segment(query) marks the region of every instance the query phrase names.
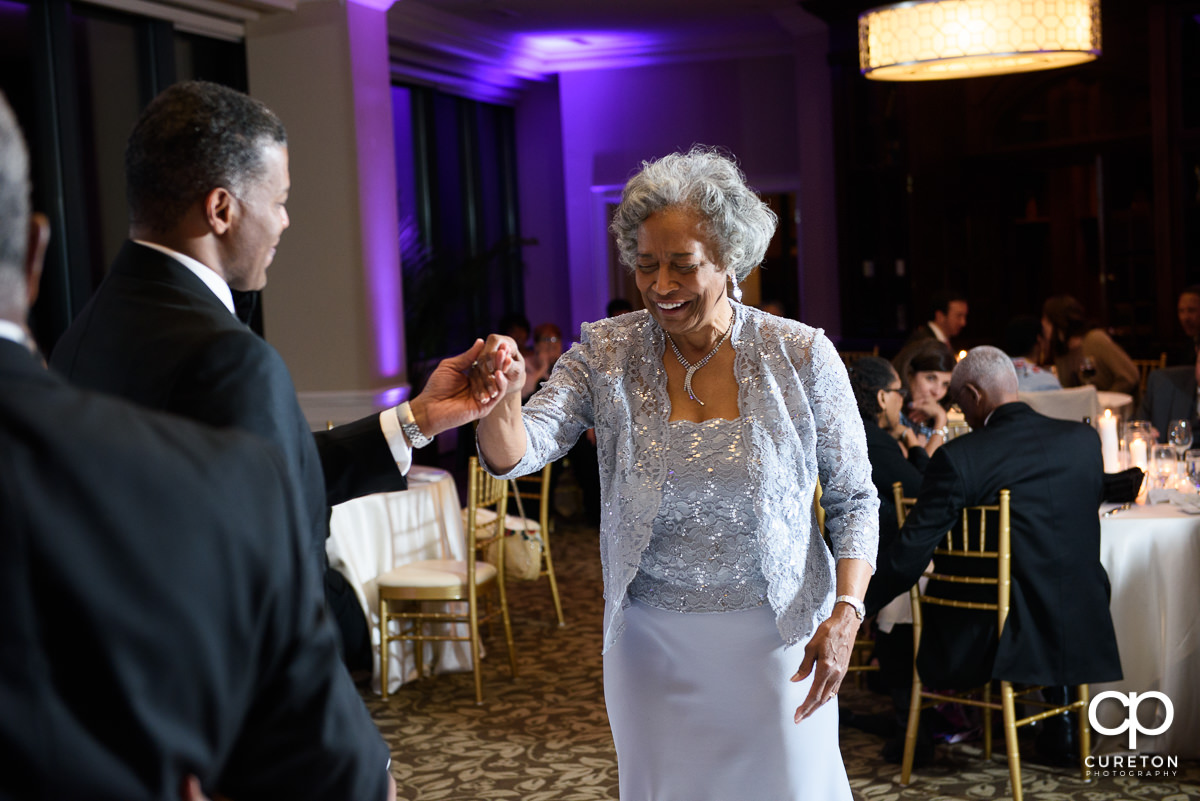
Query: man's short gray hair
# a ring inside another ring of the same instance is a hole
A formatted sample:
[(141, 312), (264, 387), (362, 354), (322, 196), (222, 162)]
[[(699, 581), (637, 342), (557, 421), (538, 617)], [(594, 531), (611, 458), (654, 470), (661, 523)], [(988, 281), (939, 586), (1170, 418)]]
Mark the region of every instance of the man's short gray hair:
[(1011, 358), (998, 348), (990, 346), (980, 346), (970, 350), (964, 358), (953, 369), (949, 394), (952, 399), (956, 399), (963, 387), (969, 383), (990, 394), (1003, 394), (1016, 393), (1018, 388), (1018, 379)]
[(690, 209), (699, 214), (715, 247), (718, 266), (733, 272), (740, 281), (761, 263), (777, 225), (777, 215), (745, 184), (745, 177), (734, 161), (714, 148), (696, 146), (686, 153), (674, 153), (652, 162), (643, 162), (641, 170), (627, 182), (610, 228), (616, 239), (620, 261), (632, 270), (637, 265), (637, 236), (640, 225), (654, 213), (669, 208)]

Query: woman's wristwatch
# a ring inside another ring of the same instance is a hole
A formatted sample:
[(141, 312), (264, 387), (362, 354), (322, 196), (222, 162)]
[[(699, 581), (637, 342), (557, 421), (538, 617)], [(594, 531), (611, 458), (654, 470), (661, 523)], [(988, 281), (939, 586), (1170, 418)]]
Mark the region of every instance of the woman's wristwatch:
[(936, 435), (940, 435), (944, 440), (947, 438), (949, 429), (947, 425), (933, 430), (930, 436)]
[(859, 621), (864, 620), (866, 609), (863, 601), (850, 595), (840, 595), (835, 598), (835, 606), (840, 603), (845, 603), (851, 607)]

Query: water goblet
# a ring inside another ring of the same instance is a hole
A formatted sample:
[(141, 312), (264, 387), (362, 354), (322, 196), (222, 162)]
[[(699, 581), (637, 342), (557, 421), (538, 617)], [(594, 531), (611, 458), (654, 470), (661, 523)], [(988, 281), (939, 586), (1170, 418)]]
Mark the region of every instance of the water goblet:
[(1169, 426), (1168, 441), (1175, 449), (1179, 458), (1182, 458), (1185, 452), (1192, 446), (1194, 433), (1192, 423), (1186, 419), (1177, 419), (1172, 421)]

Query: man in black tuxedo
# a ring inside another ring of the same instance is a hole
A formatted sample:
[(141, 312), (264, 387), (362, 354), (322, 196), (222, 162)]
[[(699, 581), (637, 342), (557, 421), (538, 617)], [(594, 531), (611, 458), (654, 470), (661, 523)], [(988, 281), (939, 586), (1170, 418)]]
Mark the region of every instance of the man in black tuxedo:
[(1158, 441), (1165, 443), (1169, 434), (1171, 421), (1181, 419), (1189, 420), (1193, 425), (1200, 424), (1198, 413), (1200, 370), (1200, 353), (1197, 353), (1194, 366), (1170, 367), (1152, 371), (1148, 376), (1146, 390), (1140, 403), (1138, 417), (1151, 421), (1158, 432)]
[(314, 581), (300, 532), (308, 526), (278, 451), (250, 434), (214, 429), (72, 387), (41, 364), (24, 321), (34, 298), (49, 231), (45, 217), (29, 213), (28, 159), (13, 114), (0, 93), (0, 454), (0, 753), (0, 797), (27, 799), (199, 799), (203, 792), (241, 798), (392, 799), (396, 790), (387, 770), (388, 751), (338, 658), (337, 635), (318, 596), (296, 593), (296, 586)]
[(869, 614), (915, 584), (946, 532), (955, 528), (964, 507), (996, 503), (1001, 489), (1011, 491), (1012, 561), (1011, 610), (997, 643), (995, 617), (952, 608), (930, 607), (924, 610), (927, 622), (918, 654), (918, 668), (925, 683), (942, 688), (970, 688), (997, 678), (1030, 685), (1072, 685), (1121, 679), (1121, 667), (1109, 607), (1109, 582), (1099, 558), (1099, 508), (1103, 489), (1103, 471), (1099, 438), (1086, 424), (1047, 418), (1017, 400), (1017, 378), (1010, 359), (998, 348), (980, 347), (972, 350), (954, 369), (949, 394), (960, 406), (973, 432), (946, 443), (931, 457), (915, 504), (895, 544), (881, 556), (865, 600)]
[(131, 233), (104, 281), (53, 350), (51, 366), (77, 384), (215, 425), (239, 428), (258, 434), (280, 448), (306, 506), (306, 547), (324, 575), (325, 595), (342, 631), (347, 661), (351, 669), (370, 669), (371, 645), (361, 607), (344, 578), (326, 564), (329, 506), (369, 493), (403, 489), (413, 447), (422, 447), (433, 435), (476, 419), (487, 406), (471, 397), (462, 375), (483, 345), (439, 365), (420, 396), (378, 415), (313, 435), (301, 410), (289, 372), (278, 352), (235, 316), (234, 292), (254, 292), (266, 285), (266, 272), (289, 220), (285, 206), (290, 187), (286, 131), (274, 113), (258, 101), (226, 87), (202, 82), (183, 82), (168, 88), (145, 109), (130, 135), (125, 156)]

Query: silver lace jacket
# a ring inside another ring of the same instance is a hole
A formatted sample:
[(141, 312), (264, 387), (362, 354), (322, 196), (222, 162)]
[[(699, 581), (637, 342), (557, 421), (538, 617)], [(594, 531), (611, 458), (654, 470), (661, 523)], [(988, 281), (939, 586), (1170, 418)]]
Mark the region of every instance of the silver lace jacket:
[[(872, 482), (863, 426), (843, 362), (823, 331), (732, 302), (736, 312), (731, 341), (736, 351), (735, 368), (744, 440), (753, 456), (749, 467), (753, 485), (761, 488), (755, 506), (760, 525), (761, 562), (780, 635), (789, 645), (803, 640), (833, 611), (836, 559), (859, 558), (874, 566), (878, 539), (878, 497)], [(663, 452), (670, 412), (663, 358), (665, 341), (662, 329), (645, 310), (582, 326), (582, 341), (560, 357), (547, 383), (522, 408), (528, 446), (523, 459), (503, 478), (526, 475), (565, 455), (586, 429), (595, 427), (602, 495), (601, 552), (605, 583), (604, 652), (622, 632), (628, 585), (636, 574), (660, 505), (665, 470)], [(832, 555), (817, 527), (812, 501), (819, 476)]]

